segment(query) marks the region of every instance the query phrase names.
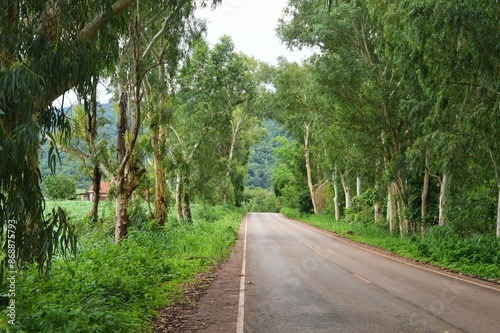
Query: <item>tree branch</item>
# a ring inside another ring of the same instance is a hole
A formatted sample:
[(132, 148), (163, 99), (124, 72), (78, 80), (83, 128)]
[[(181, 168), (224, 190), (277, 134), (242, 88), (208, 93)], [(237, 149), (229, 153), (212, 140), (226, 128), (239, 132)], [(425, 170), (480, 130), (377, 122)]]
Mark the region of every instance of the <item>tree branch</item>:
[(85, 42), (89, 41), (92, 36), (105, 24), (110, 21), (114, 17), (119, 15), (125, 10), (133, 4), (133, 0), (119, 0), (111, 6), (111, 11), (104, 12), (95, 17), (92, 21), (85, 25), (85, 26), (80, 32), (78, 36), (81, 41)]

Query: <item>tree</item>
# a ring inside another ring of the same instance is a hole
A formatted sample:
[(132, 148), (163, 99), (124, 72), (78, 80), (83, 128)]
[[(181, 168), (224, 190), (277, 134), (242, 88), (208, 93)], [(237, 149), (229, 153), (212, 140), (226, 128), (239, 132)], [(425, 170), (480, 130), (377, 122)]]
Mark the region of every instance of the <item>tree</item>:
[(66, 176), (62, 175), (53, 175), (55, 176), (50, 176), (45, 179), (45, 184), (48, 196), (53, 199), (60, 200), (65, 200), (70, 199), (75, 197), (76, 191), (76, 184), (74, 180)]
[[(0, 145), (4, 158), (0, 170), (0, 228), (4, 228), (6, 221), (13, 220), (18, 222), (16, 232), (16, 263), (36, 261), (41, 269), (49, 266), (56, 246), (64, 252), (75, 248), (75, 242), (62, 210), (56, 210), (48, 217), (43, 212), (44, 201), (41, 194), (38, 164), (38, 150), (42, 141), (50, 140), (49, 160), (54, 172), (57, 159), (53, 133), (58, 129), (65, 138), (69, 130), (67, 119), (62, 111), (52, 107), (52, 101), (69, 89), (85, 82), (89, 76), (97, 72), (114, 58), (116, 49), (112, 45), (116, 40), (113, 36), (120, 27), (117, 21), (106, 25), (123, 11), (133, 1), (119, 1), (110, 7), (108, 1), (90, 1), (54, 2), (38, 1), (24, 2), (10, 0), (1, 2), (0, 43), (1, 47), (0, 56)], [(49, 241), (57, 234), (63, 237), (59, 242)], [(7, 249), (7, 240), (3, 238), (5, 249)], [(99, 30), (99, 37), (91, 41)], [(107, 59), (98, 62), (94, 59)]]
[(321, 103), (318, 99), (318, 95), (316, 91), (315, 83), (311, 75), (311, 70), (305, 65), (301, 66), (296, 63), (290, 63), (282, 58), (279, 63), (273, 83), (275, 90), (271, 100), (273, 106), (275, 119), (281, 123), (290, 135), (300, 143), (303, 151), (306, 174), (306, 178), (314, 213), (319, 214), (321, 209), (318, 200), (317, 191), (321, 186), (321, 176), (318, 172), (314, 175), (314, 167), (311, 159), (314, 136), (318, 125), (321, 121)]
[[(229, 37), (223, 37), (211, 50), (205, 41), (199, 39), (179, 73), (179, 90), (176, 94), (173, 117), (170, 127), (171, 139), (168, 140), (172, 166), (175, 171), (176, 185), (176, 202), (178, 218), (190, 220), (190, 201), (196, 192), (206, 198), (222, 192), (221, 202), (229, 187), (228, 169), (231, 177), (238, 136), (244, 126), (246, 111), (243, 111), (251, 95), (253, 82), (245, 72), (247, 68), (242, 57), (234, 52), (234, 46)], [(214, 186), (218, 187), (219, 191), (214, 191)], [(205, 172), (209, 167), (212, 172)], [(223, 179), (222, 185), (218, 179)]]
[[(396, 54), (388, 51), (388, 44), (383, 32), (382, 23), (376, 14), (379, 6), (368, 1), (340, 2), (328, 10), (320, 1), (290, 0), (284, 15), (290, 15), (290, 19), (282, 20), (277, 32), (289, 47), (313, 46), (321, 49), (323, 53), (315, 58), (314, 65), (319, 85), (334, 101), (334, 107), (329, 109), (327, 117), (347, 130), (361, 133), (371, 141), (368, 145), (374, 146), (378, 154), (372, 161), (372, 166), (382, 160), (388, 191), (391, 197), (389, 211), (397, 213), (390, 215), (390, 231), (396, 231), (398, 221), (402, 234), (411, 228), (406, 212), (409, 198), (405, 170), (404, 153), (412, 139), (410, 125), (402, 102), (406, 91), (399, 88), (401, 75), (395, 66)], [(307, 22), (305, 30), (303, 23)]]

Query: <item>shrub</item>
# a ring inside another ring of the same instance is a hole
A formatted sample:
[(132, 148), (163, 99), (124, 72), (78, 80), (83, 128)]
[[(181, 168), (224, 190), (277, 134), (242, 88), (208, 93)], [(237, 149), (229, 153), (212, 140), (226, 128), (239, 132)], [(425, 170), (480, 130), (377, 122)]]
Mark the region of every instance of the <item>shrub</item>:
[(76, 185), (75, 181), (67, 176), (63, 175), (55, 175), (46, 177), (45, 181), (44, 181), (47, 193), (47, 194), (51, 199), (64, 200), (69, 199), (75, 197), (76, 191)]

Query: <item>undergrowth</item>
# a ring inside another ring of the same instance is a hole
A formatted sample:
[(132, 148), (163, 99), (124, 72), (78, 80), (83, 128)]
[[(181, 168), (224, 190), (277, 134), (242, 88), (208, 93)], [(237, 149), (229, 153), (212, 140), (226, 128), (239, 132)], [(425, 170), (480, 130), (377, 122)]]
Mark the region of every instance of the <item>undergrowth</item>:
[[(80, 237), (77, 257), (72, 259), (56, 258), (49, 276), (45, 277), (39, 275), (36, 267), (30, 267), (16, 276), (16, 326), (7, 325), (6, 300), (1, 304), (3, 315), (0, 321), (0, 332), (45, 332), (49, 333), (108, 332), (151, 332), (150, 321), (157, 315), (157, 310), (180, 298), (185, 283), (195, 278), (197, 274), (218, 263), (228, 255), (230, 246), (236, 241), (239, 222), (243, 214), (224, 207), (200, 209), (193, 223), (177, 222), (174, 217), (163, 230), (132, 229), (128, 237), (118, 245), (114, 244), (111, 235), (105, 233), (106, 228), (96, 228)], [(2, 294), (6, 294), (7, 286), (2, 284)], [(210, 218), (207, 220), (202, 213), (210, 214)]]
[(436, 226), (429, 228), (423, 235), (417, 234), (409, 235), (402, 238), (398, 235), (391, 235), (388, 231), (388, 226), (384, 223), (365, 223), (361, 221), (353, 222), (344, 219), (336, 223), (331, 215), (304, 215), (293, 209), (285, 208), (280, 212), (291, 218), (301, 220), (322, 229), (334, 232), (342, 236), (359, 242), (377, 247), (414, 260), (435, 265), (443, 268), (489, 280), (500, 282), (500, 239), (491, 234), (477, 234), (467, 237), (462, 236), (455, 232), (452, 227), (446, 226), (442, 227)]

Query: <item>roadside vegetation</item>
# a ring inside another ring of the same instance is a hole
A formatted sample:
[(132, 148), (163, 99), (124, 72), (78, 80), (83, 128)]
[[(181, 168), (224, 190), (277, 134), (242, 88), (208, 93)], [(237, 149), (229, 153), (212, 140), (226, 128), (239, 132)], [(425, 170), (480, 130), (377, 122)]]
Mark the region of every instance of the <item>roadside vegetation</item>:
[[(193, 206), (193, 223), (177, 222), (174, 216), (163, 228), (158, 229), (153, 222), (132, 226), (128, 237), (117, 247), (112, 238), (113, 225), (112, 219), (106, 218), (99, 224), (87, 226), (85, 215), (90, 207), (88, 202), (62, 202), (81, 234), (76, 257), (57, 257), (54, 261), (49, 275), (40, 275), (37, 267), (33, 265), (26, 267), (22, 273), (17, 275), (16, 286), (17, 317), (15, 326), (6, 324), (8, 317), (3, 315), (0, 321), (0, 332), (42, 332), (46, 333), (67, 332), (151, 332), (150, 321), (156, 317), (158, 310), (180, 299), (186, 283), (193, 282), (197, 274), (212, 268), (227, 256), (236, 239), (239, 225), (243, 212), (227, 206), (211, 207)], [(2, 290), (1, 294), (5, 295), (6, 291)]]
[[(221, 4), (222, 0), (142, 1), (127, 0), (1, 1), (0, 36), (0, 240), (4, 251), (0, 252), (0, 311), (15, 300), (16, 323), (7, 329), (22, 332), (138, 332), (146, 330), (155, 310), (175, 299), (184, 283), (226, 256), (228, 247), (234, 242), (243, 207), (253, 211), (279, 211), (366, 243), (370, 243), (414, 259), (495, 280), (499, 280), (500, 254), (500, 45), (498, 1), (432, 0), (371, 1), (289, 0), (277, 28), (278, 37), (290, 48), (313, 48), (319, 52), (299, 63), (280, 58), (274, 66), (238, 52), (230, 37), (223, 36), (213, 45), (204, 38), (206, 24), (195, 17), (196, 7)], [(57, 106), (53, 102), (71, 89), (78, 97), (78, 104)], [(17, 271), (16, 296), (6, 296), (8, 269)], [(113, 96), (109, 104), (100, 105), (99, 82), (106, 82)], [(48, 202), (79, 197), (93, 202)]]

